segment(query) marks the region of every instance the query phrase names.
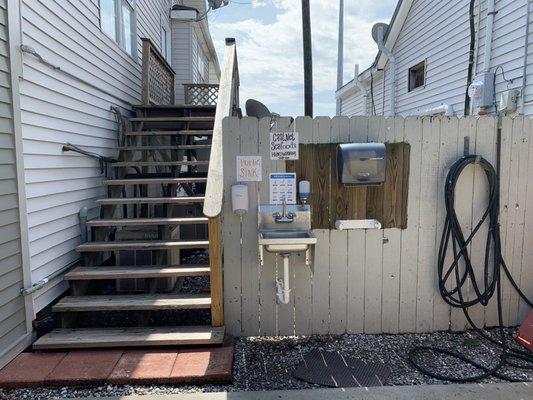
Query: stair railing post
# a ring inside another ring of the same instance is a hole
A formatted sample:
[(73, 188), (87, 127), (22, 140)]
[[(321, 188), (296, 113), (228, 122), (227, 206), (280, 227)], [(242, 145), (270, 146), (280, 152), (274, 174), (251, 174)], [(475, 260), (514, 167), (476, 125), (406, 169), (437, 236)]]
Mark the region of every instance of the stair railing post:
[(209, 218), (208, 226), (209, 248), (210, 279), (211, 301), (211, 312), (212, 326), (219, 327), (224, 325), (223, 294), (223, 275), (222, 254), (223, 250), (222, 241), (222, 231), (221, 216), (214, 218)]

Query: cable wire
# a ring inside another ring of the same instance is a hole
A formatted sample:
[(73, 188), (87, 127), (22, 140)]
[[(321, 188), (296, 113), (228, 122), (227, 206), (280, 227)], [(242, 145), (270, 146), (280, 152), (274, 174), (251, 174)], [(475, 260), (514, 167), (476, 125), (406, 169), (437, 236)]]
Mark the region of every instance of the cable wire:
[[(504, 374), (500, 370), (505, 367), (533, 369), (533, 354), (525, 350), (509, 347), (503, 325), (501, 276), (505, 274), (512, 285), (524, 302), (533, 307), (532, 303), (520, 289), (514, 280), (502, 256), (499, 219), (499, 198), (501, 146), (501, 129), (498, 129), (497, 164), (496, 169), (486, 160), (480, 156), (474, 155), (464, 156), (453, 164), (447, 176), (445, 188), (445, 196), (446, 218), (438, 254), (439, 291), (446, 303), (455, 308), (461, 308), (467, 320), (477, 335), (493, 344), (500, 352), (493, 366), (484, 365), (456, 351), (440, 347), (424, 346), (414, 347), (409, 354), (409, 360), (418, 370), (425, 374), (437, 379), (463, 383), (476, 381), (492, 376), (509, 381), (520, 381)], [(489, 202), (481, 218), (467, 238), (465, 236), (455, 209), (455, 198), (456, 186), (462, 172), (469, 166), (477, 163), (483, 170), (489, 185)], [(434, 354), (453, 357), (482, 371), (478, 374), (465, 377), (459, 377), (441, 373), (431, 369), (423, 363), (425, 356), (433, 358)], [(469, 307), (480, 304), (486, 307), (495, 294), (497, 303), (499, 340), (492, 337), (475, 324), (468, 312)], [(475, 236), (486, 221), (488, 222), (488, 232), (485, 244), (485, 255), (482, 281), (477, 277), (468, 249)], [(453, 251), (453, 258), (450, 265), (446, 265), (447, 255), (451, 244)], [(468, 300), (467, 289), (469, 282), (475, 294), (474, 298)]]

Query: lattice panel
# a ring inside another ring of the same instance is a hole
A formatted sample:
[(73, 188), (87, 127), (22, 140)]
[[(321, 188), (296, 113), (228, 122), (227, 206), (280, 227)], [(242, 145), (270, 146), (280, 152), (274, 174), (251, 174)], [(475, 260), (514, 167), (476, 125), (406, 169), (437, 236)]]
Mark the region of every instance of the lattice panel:
[(160, 59), (157, 55), (151, 52), (149, 62), (149, 76), (148, 80), (150, 95), (150, 102), (154, 104), (174, 104), (174, 75)]
[(213, 84), (184, 84), (185, 92), (185, 98), (186, 104), (197, 105), (216, 105), (218, 97), (219, 91), (219, 85)]

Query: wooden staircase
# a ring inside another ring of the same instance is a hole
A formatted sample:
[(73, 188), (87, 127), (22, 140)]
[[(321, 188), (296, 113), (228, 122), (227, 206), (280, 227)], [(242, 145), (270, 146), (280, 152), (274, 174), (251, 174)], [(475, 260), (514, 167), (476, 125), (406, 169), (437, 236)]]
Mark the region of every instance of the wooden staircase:
[[(96, 202), (100, 207), (100, 218), (87, 222), (92, 240), (77, 247), (77, 251), (82, 255), (83, 263), (65, 276), (71, 286), (71, 294), (61, 299), (52, 309), (61, 319), (61, 328), (43, 336), (33, 345), (40, 350), (79, 348), (223, 344), (224, 330), (219, 313), (221, 298), (216, 299), (217, 308), (212, 313), (212, 324), (208, 326), (146, 326), (147, 314), (157, 311), (213, 309), (212, 293), (190, 293), (178, 290), (180, 280), (212, 277), (211, 265), (182, 263), (183, 256), (193, 251), (209, 250), (213, 246), (207, 233), (210, 222), (203, 212), (215, 111), (214, 107), (176, 106), (172, 107), (140, 107), (137, 116), (129, 119), (119, 151), (119, 161), (112, 165), (116, 176), (103, 182), (109, 196)], [(140, 326), (128, 327), (80, 327), (79, 322), (88, 313), (116, 312), (133, 314)], [(109, 293), (110, 281), (114, 289)]]

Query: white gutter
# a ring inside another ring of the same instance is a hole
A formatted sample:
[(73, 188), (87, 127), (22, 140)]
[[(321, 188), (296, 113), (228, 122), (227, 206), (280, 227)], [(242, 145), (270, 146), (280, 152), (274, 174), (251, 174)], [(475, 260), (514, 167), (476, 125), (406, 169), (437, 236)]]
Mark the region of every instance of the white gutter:
[(492, 49), (493, 33), (494, 29), (495, 11), (495, 0), (487, 0), (487, 14), (486, 31), (485, 40), (484, 59), (483, 68), (486, 73), (490, 72), (491, 67)]
[(393, 54), (386, 46), (383, 40), (385, 33), (382, 26), (378, 31), (378, 37), (377, 44), (379, 49), (385, 56), (389, 61), (391, 66), (390, 71), (391, 75), (390, 84), (390, 113), (393, 117), (395, 115), (396, 89), (396, 80), (395, 82), (396, 74), (396, 62), (395, 58)]
[(443, 104), (441, 105), (436, 107), (430, 108), (421, 113), (422, 116), (430, 116), (444, 114), (444, 116), (452, 116), (454, 115), (454, 111), (452, 106), (448, 104)]

